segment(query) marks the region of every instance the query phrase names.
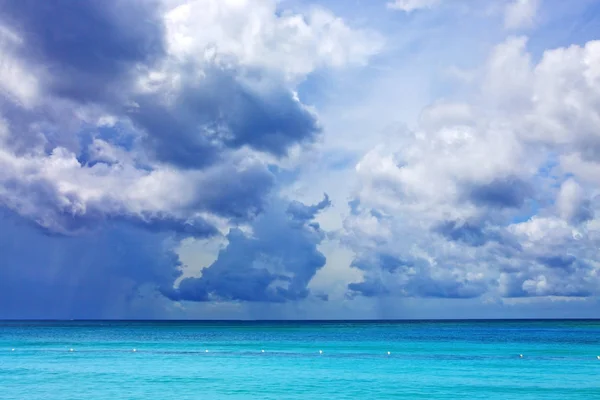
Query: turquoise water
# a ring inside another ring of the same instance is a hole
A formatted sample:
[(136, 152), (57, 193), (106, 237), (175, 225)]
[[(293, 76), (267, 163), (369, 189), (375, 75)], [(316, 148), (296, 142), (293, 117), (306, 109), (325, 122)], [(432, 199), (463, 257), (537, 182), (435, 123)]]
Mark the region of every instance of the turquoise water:
[(468, 321), (462, 322), (0, 322), (0, 399), (329, 399), (600, 399), (600, 321)]

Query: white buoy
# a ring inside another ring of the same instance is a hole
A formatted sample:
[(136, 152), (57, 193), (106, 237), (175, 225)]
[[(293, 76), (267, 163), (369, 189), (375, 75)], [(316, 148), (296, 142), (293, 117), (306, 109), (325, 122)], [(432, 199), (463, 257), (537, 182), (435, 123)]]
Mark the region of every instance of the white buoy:
[(15, 349), (13, 347), (11, 351), (13, 351), (14, 353)]
[[(597, 359), (600, 360), (600, 356), (597, 356)], [(13, 350), (14, 352), (14, 349)]]
[(523, 354), (520, 354), (519, 357), (522, 358), (523, 358)]
[(392, 353), (389, 351), (388, 350), (387, 355), (390, 355)]
[(319, 350), (319, 353), (322, 354), (324, 352), (321, 350)]
[(132, 348), (132, 352), (136, 352), (138, 351), (134, 348), (133, 350)]
[(261, 353), (264, 353), (265, 352), (264, 348), (262, 351), (261, 349)]
[(74, 351), (72, 347), (69, 351), (72, 352)]
[(206, 348), (205, 353), (208, 353), (210, 351), (207, 349)]

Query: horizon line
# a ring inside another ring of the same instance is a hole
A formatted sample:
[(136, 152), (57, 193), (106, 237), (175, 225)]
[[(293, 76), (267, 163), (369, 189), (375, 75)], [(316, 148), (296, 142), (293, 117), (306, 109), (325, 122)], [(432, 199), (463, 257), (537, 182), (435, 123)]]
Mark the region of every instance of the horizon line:
[(105, 319), (89, 318), (66, 319), (62, 318), (21, 318), (17, 319), (13, 318), (7, 319), (0, 318), (0, 323), (3, 322), (228, 322), (263, 323), (268, 322), (309, 323), (329, 323), (352, 322), (356, 323), (365, 322), (435, 322), (503, 322), (512, 321), (516, 322), (539, 321), (600, 321), (600, 317), (592, 318), (553, 318), (452, 318), (394, 319), (141, 319), (125, 319), (109, 318)]

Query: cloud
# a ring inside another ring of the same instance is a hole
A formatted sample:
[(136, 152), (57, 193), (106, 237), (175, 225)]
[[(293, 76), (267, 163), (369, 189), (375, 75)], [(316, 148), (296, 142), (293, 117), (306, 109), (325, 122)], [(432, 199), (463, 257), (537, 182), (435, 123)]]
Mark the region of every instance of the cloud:
[(570, 178), (563, 182), (559, 191), (556, 202), (558, 214), (565, 220), (571, 223), (576, 224), (585, 222), (594, 218), (594, 211), (590, 200), (585, 197), (586, 196), (584, 190), (574, 179)]
[[(467, 298), (481, 297), (483, 301), (501, 301), (508, 298), (544, 297), (589, 297), (598, 295), (598, 263), (594, 250), (600, 243), (593, 184), (599, 182), (591, 177), (598, 163), (593, 148), (598, 136), (593, 124), (597, 116), (596, 100), (600, 92), (595, 73), (596, 42), (546, 51), (536, 64), (527, 51), (527, 39), (511, 37), (494, 48), (479, 75), (481, 92), (474, 96), (473, 102), (438, 101), (423, 111), (417, 128), (397, 133), (394, 142), (380, 144), (365, 154), (356, 167), (358, 181), (350, 212), (344, 223), (344, 242), (356, 254), (352, 266), (362, 272), (363, 280), (348, 284), (349, 297), (362, 296)], [(392, 270), (380, 255), (410, 262)], [(373, 208), (387, 218), (381, 219), (372, 216)]]
[(111, 96), (122, 90), (121, 86), (133, 78), (134, 68), (137, 64), (147, 65), (155, 61), (164, 54), (163, 25), (155, 2), (111, 0), (68, 3), (52, 0), (41, 3), (29, 0), (21, 1), (3, 1), (0, 10), (0, 23), (13, 29), (23, 43), (15, 51), (16, 55), (41, 74), (45, 90), (80, 101), (92, 101), (104, 96)]
[[(83, 230), (92, 229), (96, 223), (105, 220), (125, 220), (154, 229), (164, 229), (200, 237), (216, 234), (216, 230), (210, 222), (212, 218), (247, 219), (263, 210), (263, 201), (274, 182), (274, 177), (261, 162), (248, 160), (231, 160), (231, 165), (221, 165), (199, 171), (179, 171), (172, 169), (158, 169), (148, 170), (137, 168), (134, 162), (124, 159), (112, 163), (98, 162), (92, 166), (80, 163), (75, 154), (57, 147), (48, 155), (20, 157), (4, 149), (0, 151), (0, 202), (6, 207), (32, 220), (48, 231), (66, 234), (75, 234)], [(112, 148), (107, 142), (100, 142), (106, 148)]]
[(525, 201), (532, 191), (528, 183), (513, 177), (510, 176), (499, 179), (494, 179), (492, 182), (475, 186), (470, 190), (469, 197), (475, 204), (485, 206), (487, 205), (502, 208), (518, 208), (522, 207)]
[(444, 236), (450, 240), (463, 242), (472, 246), (481, 246), (487, 243), (488, 239), (480, 226), (468, 222), (446, 221), (434, 228), (434, 231)]
[(541, 0), (513, 0), (506, 6), (505, 11), (504, 24), (506, 29), (513, 29), (511, 30), (529, 28), (535, 23), (537, 13), (541, 3)]
[(380, 35), (370, 31), (352, 29), (340, 18), (320, 7), (310, 7), (306, 13), (300, 14), (279, 10), (277, 2), (273, 0), (257, 2), (248, 0), (234, 1), (206, 0), (194, 0), (184, 2), (169, 9), (165, 15), (168, 52), (178, 60), (192, 59), (199, 64), (211, 59), (218, 64), (238, 63), (249, 68), (279, 72), (285, 79), (294, 80), (299, 79), (316, 70), (325, 67), (335, 68), (350, 65), (364, 65), (370, 56), (382, 49), (383, 39)]
[(489, 284), (482, 274), (470, 272), (466, 269), (458, 268), (445, 264), (442, 269), (432, 264), (427, 260), (417, 258), (408, 262), (399, 259), (395, 264), (396, 268), (389, 269), (384, 260), (389, 261), (392, 256), (388, 254), (383, 257), (377, 253), (370, 258), (371, 264), (366, 260), (362, 260), (358, 266), (366, 272), (363, 282), (355, 282), (348, 285), (348, 294), (350, 298), (360, 295), (368, 297), (381, 297), (386, 296), (424, 298), (466, 299), (479, 297), (488, 290)]
[(245, 146), (280, 157), (285, 156), (294, 144), (314, 141), (320, 130), (315, 113), (299, 101), (289, 89), (261, 71), (249, 71), (245, 73), (239, 71), (216, 68), (209, 71), (202, 79), (180, 76), (182, 82), (178, 98), (166, 104), (162, 101), (163, 91), (135, 98), (136, 106), (128, 115), (135, 124), (143, 129), (148, 135), (144, 141), (157, 159), (185, 168), (201, 168), (219, 161), (226, 149), (238, 149)]
[(388, 2), (387, 7), (391, 9), (403, 11), (407, 13), (422, 9), (430, 9), (435, 7), (441, 3), (441, 0), (395, 0), (392, 2)]
[(329, 198), (325, 196), (324, 201), (310, 207), (295, 201), (286, 206), (282, 201), (276, 201), (270, 204), (267, 211), (252, 223), (250, 233), (237, 229), (231, 230), (227, 236), (228, 244), (219, 254), (215, 262), (202, 270), (201, 276), (182, 279), (177, 288), (164, 290), (164, 293), (173, 300), (202, 302), (211, 301), (282, 302), (304, 299), (309, 296), (308, 284), (318, 270), (325, 265), (325, 257), (316, 249), (324, 238), (324, 233), (314, 221), (315, 216), (330, 205)]

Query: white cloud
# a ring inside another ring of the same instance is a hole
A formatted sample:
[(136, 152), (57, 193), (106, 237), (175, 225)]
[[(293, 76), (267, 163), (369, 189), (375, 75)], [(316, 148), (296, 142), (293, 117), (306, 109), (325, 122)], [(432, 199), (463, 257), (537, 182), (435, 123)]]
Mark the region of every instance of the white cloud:
[[(596, 67), (600, 45), (592, 41), (585, 45), (546, 51), (537, 65), (526, 50), (526, 38), (510, 38), (493, 49), (478, 80), (472, 83), (482, 89), (470, 102), (438, 101), (423, 111), (417, 129), (397, 135), (390, 143), (381, 144), (365, 154), (356, 167), (358, 183), (355, 195), (360, 207), (345, 222), (347, 242), (356, 253), (358, 267), (365, 270), (365, 282), (352, 287), (364, 294), (388, 292), (400, 296), (426, 296), (433, 293), (440, 297), (487, 296), (491, 298), (533, 296), (587, 296), (598, 294), (599, 274), (593, 251), (600, 243), (596, 213), (599, 204), (591, 200), (598, 191), (589, 184), (599, 182), (593, 175), (600, 165), (599, 138), (600, 73)], [(405, 267), (391, 267), (387, 258), (408, 260)], [(540, 174), (557, 157), (559, 164)], [(512, 222), (524, 215), (531, 214), (524, 222)], [(427, 288), (431, 293), (415, 292), (416, 288)], [(560, 173), (572, 173), (574, 177), (567, 179)]]
[(28, 108), (32, 107), (38, 99), (39, 93), (39, 83), (35, 73), (29, 69), (16, 55), (16, 50), (24, 45), (23, 39), (14, 32), (6, 27), (0, 26), (0, 93), (14, 101)]
[(340, 67), (350, 64), (363, 65), (371, 55), (381, 50), (382, 38), (373, 32), (353, 30), (340, 18), (321, 8), (312, 8), (307, 15), (284, 12), (277, 16), (275, 0), (257, 2), (248, 0), (235, 1), (209, 0), (192, 0), (169, 10), (165, 16), (168, 49), (171, 55), (182, 61), (192, 59), (198, 62), (215, 61), (226, 65), (232, 61), (244, 66), (263, 68), (280, 72), (288, 79), (300, 78), (321, 67)]
[(600, 160), (600, 112), (598, 108), (600, 101), (600, 41), (590, 41), (582, 47), (575, 45), (545, 52), (542, 59), (533, 72), (533, 92), (530, 97), (534, 107), (526, 117), (527, 127), (524, 131), (532, 139), (577, 150), (590, 159)]
[(508, 29), (522, 29), (531, 27), (535, 22), (539, 6), (540, 6), (541, 0), (512, 0), (512, 2), (507, 5), (505, 11), (505, 27)]
[(441, 0), (395, 0), (392, 2), (387, 3), (387, 7), (391, 9), (400, 10), (409, 13), (416, 10), (423, 9), (430, 9), (435, 7), (440, 4)]
[(524, 106), (528, 106), (531, 99), (531, 95), (533, 80), (533, 74), (531, 56), (526, 52), (527, 37), (510, 37), (504, 42), (496, 46), (493, 50), (489, 58), (485, 67), (484, 89), (486, 101), (490, 101), (492, 107), (503, 109), (518, 110)]

